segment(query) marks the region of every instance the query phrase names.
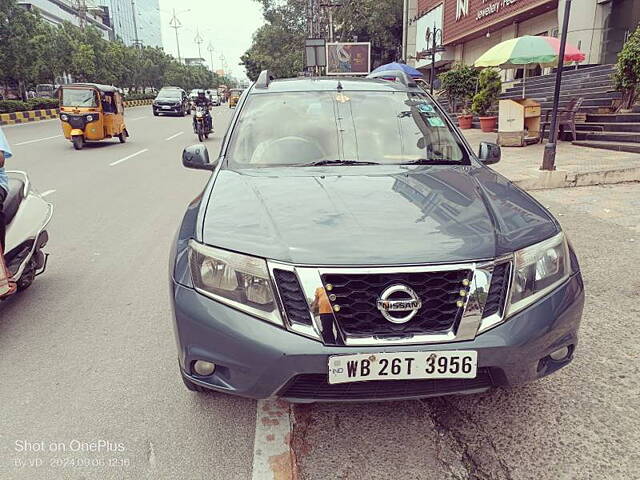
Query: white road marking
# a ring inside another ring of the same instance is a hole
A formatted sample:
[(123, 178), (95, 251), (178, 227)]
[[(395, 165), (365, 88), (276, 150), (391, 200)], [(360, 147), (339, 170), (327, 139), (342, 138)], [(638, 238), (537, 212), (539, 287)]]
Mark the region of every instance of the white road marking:
[(292, 407), (288, 402), (278, 399), (268, 399), (266, 400), (258, 400), (252, 470), (252, 480), (292, 480), (297, 478), (295, 460), (291, 444), (292, 439), (293, 421)]
[(185, 132), (181, 131), (165, 139), (165, 141), (169, 141), (183, 134)]
[(148, 116), (141, 116), (143, 117), (132, 118), (134, 119), (129, 119), (129, 121), (135, 121), (140, 120), (146, 118), (148, 118)]
[(56, 135), (48, 137), (38, 139), (30, 140), (13, 144), (15, 146), (19, 146), (34, 143), (52, 139), (62, 137), (61, 133), (60, 135)]
[(121, 163), (139, 155), (148, 151), (150, 149), (146, 148), (135, 153), (123, 158), (111, 163), (110, 166), (115, 166)]
[(41, 197), (45, 197), (52, 194), (56, 192), (58, 190), (53, 189), (52, 190), (48, 190), (40, 194)]

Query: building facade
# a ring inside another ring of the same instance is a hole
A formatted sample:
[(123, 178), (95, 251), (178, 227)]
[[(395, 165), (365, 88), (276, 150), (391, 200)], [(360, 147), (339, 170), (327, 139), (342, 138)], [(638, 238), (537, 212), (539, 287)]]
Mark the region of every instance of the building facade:
[(139, 44), (143, 46), (162, 47), (159, 0), (95, 0), (108, 7), (115, 36), (120, 39), (127, 45), (132, 45)]
[(99, 6), (89, 0), (85, 0), (84, 2), (71, 0), (19, 0), (18, 4), (30, 11), (38, 12), (43, 19), (53, 24), (58, 25), (66, 21), (78, 27), (84, 22), (85, 25), (94, 27), (102, 34), (103, 38), (110, 40), (113, 36), (113, 31), (110, 25), (108, 9)]
[[(426, 49), (426, 35), (436, 27), (443, 33), (436, 38), (445, 48), (436, 58), (436, 67), (440, 71), (455, 63), (471, 65), (488, 49), (505, 40), (526, 35), (559, 36), (559, 27), (562, 23), (565, 0), (405, 0), (405, 32), (404, 57), (408, 63), (427, 72), (431, 66), (431, 58), (423, 59), (418, 53)], [(586, 54), (585, 64), (613, 63), (627, 36), (634, 31), (640, 21), (640, 0), (573, 0), (568, 31), (568, 41)], [(510, 80), (517, 72), (506, 72), (505, 79)]]

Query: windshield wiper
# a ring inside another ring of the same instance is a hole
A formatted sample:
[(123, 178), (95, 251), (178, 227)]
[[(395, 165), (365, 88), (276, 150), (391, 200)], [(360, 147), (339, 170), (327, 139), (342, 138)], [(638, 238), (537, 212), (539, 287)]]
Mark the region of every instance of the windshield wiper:
[(295, 166), (309, 167), (310, 166), (338, 165), (378, 165), (378, 162), (365, 161), (349, 160), (319, 160), (321, 161), (312, 162), (304, 164), (299, 164)]
[(456, 165), (462, 163), (459, 161), (447, 160), (443, 158), (435, 158), (433, 159), (422, 158), (415, 160), (402, 163), (405, 165), (439, 165), (446, 164), (444, 165), (454, 164)]

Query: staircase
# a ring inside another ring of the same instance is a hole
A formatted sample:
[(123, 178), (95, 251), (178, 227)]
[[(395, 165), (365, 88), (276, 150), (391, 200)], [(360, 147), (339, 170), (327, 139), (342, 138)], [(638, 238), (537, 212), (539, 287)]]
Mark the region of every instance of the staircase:
[[(612, 113), (622, 94), (614, 90), (613, 79), (616, 65), (596, 65), (579, 68), (570, 67), (563, 72), (562, 85), (559, 105), (562, 109), (572, 98), (583, 97), (584, 99), (576, 125), (577, 137), (572, 144), (595, 148), (636, 153), (640, 153), (640, 107), (632, 113)], [(555, 85), (555, 73), (550, 75), (530, 78), (526, 82), (526, 96), (540, 102), (544, 121), (545, 113), (551, 110)], [(522, 97), (522, 87), (521, 83), (508, 89), (501, 95), (501, 99), (517, 99)], [(571, 139), (571, 133), (565, 132), (564, 139)]]
[(636, 107), (632, 113), (587, 114), (585, 122), (576, 125), (577, 133), (577, 139), (572, 142), (575, 145), (618, 151), (634, 153), (640, 153), (640, 107)]
[[(597, 65), (581, 68), (569, 67), (564, 70), (562, 80), (559, 106), (563, 109), (573, 97), (583, 97), (584, 101), (580, 111), (584, 113), (606, 113), (611, 112), (612, 103), (621, 98), (621, 93), (614, 91), (612, 76), (615, 70), (615, 65)], [(544, 118), (545, 112), (552, 109), (555, 84), (555, 71), (551, 75), (526, 78), (526, 97), (540, 102)], [(522, 83), (520, 82), (506, 90), (499, 98), (503, 99), (522, 99)]]

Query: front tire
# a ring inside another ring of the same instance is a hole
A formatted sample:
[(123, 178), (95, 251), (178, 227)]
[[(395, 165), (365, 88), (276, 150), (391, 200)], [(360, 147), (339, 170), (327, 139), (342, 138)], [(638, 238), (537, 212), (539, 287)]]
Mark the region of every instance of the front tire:
[(72, 138), (72, 140), (73, 146), (75, 150), (80, 150), (83, 148), (84, 144), (84, 138), (81, 136), (77, 135)]
[(127, 134), (125, 130), (123, 130), (118, 136), (120, 143), (125, 143), (126, 141)]

